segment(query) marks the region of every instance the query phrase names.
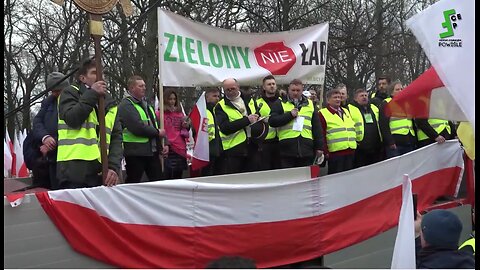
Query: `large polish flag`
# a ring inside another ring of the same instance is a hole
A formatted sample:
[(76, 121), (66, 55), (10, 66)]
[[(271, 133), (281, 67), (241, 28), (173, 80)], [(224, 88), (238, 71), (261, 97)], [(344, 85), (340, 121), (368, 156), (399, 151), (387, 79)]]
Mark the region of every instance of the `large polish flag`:
[[(440, 195), (455, 196), (463, 173), (463, 153), (457, 140), (452, 140), (441, 145), (433, 144), (413, 152), (368, 166), (345, 172), (312, 179), (294, 179), (290, 182), (268, 182), (259, 178), (257, 184), (228, 184), (228, 174), (223, 183), (195, 182), (181, 179), (104, 187), (50, 191), (35, 194), (45, 211), (73, 248), (78, 252), (120, 268), (203, 268), (209, 261), (224, 255), (238, 255), (254, 259), (259, 268), (273, 267), (310, 259), (339, 250), (384, 232), (397, 225), (402, 198), (402, 184), (403, 174), (408, 173), (412, 180), (412, 191), (418, 194), (418, 207), (420, 211), (430, 206)], [(261, 175), (267, 178), (267, 174), (246, 174), (244, 176)]]
[(197, 101), (191, 112), (190, 117), (192, 121), (192, 125), (196, 133), (195, 144), (193, 149), (192, 162), (192, 170), (197, 170), (208, 165), (209, 161), (209, 146), (208, 125), (211, 123), (208, 123), (207, 110), (205, 97), (205, 93), (204, 91)]
[[(413, 32), (436, 71), (436, 72), (451, 96), (451, 99), (456, 102), (466, 118), (471, 124), (473, 128), (473, 132), (475, 135), (475, 34), (475, 0), (441, 0), (407, 20), (406, 24)], [(452, 119), (448, 117), (446, 119)]]

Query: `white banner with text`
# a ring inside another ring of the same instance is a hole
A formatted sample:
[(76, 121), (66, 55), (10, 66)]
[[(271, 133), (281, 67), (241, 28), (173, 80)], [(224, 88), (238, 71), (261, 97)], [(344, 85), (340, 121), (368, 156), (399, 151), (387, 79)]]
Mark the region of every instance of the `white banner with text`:
[(225, 79), (231, 77), (236, 78), (241, 85), (260, 85), (264, 76), (273, 75), (276, 79), (278, 84), (287, 84), (294, 79), (299, 79), (306, 84), (323, 84), (325, 73), (328, 38), (328, 23), (319, 24), (298, 30), (282, 32), (266, 33), (252, 33), (231, 31), (196, 22), (159, 8), (158, 13), (159, 58), (161, 80), (165, 86), (218, 86)]

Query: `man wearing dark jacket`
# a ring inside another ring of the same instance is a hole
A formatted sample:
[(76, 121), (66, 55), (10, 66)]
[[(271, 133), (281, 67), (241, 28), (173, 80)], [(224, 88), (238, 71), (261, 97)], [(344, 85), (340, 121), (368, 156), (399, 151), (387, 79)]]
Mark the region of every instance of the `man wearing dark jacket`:
[(377, 79), (377, 88), (376, 92), (373, 92), (370, 97), (371, 103), (378, 107), (380, 107), (380, 106), (385, 99), (389, 97), (388, 88), (391, 82), (390, 78), (386, 76), (382, 76)]
[(54, 87), (52, 87), (65, 77), (65, 75), (59, 72), (53, 72), (47, 76), (46, 85), (47, 89), (51, 89), (52, 93), (46, 99), (42, 101), (40, 110), (33, 120), (33, 125), (32, 132), (34, 145), (39, 145), (40, 149), (39, 149), (42, 154), (43, 164), (48, 165), (49, 179), (49, 185), (44, 187), (51, 189), (58, 189), (58, 182), (56, 178), (56, 165), (58, 133), (58, 98), (62, 91), (70, 86), (67, 78)]
[[(89, 59), (83, 62), (77, 73), (78, 84), (73, 85), (63, 91), (59, 98), (58, 144), (57, 161), (57, 177), (60, 188), (71, 188), (92, 187), (101, 185), (110, 186), (118, 184), (120, 171), (120, 165), (123, 154), (122, 145), (122, 134), (121, 125), (117, 115), (117, 107), (107, 89), (106, 81), (96, 81), (96, 67), (93, 59)], [(102, 180), (102, 168), (99, 143), (98, 102), (100, 96), (105, 96), (105, 120), (107, 145), (108, 165), (107, 176)]]
[(214, 109), (215, 115), (217, 122), (224, 152), (224, 173), (238, 173), (256, 170), (255, 165), (249, 157), (253, 157), (256, 153), (256, 146), (251, 142), (251, 138), (257, 136), (252, 130), (253, 123), (257, 122), (259, 116), (253, 112), (249, 106), (250, 98), (240, 92), (240, 87), (236, 79), (232, 78), (228, 78), (223, 81), (223, 89), (226, 96), (218, 102)]
[(452, 212), (442, 209), (437, 209), (429, 212), (422, 217), (418, 214), (415, 222), (416, 244), (417, 269), (425, 268), (428, 269), (457, 269), (466, 268), (475, 269), (475, 260), (474, 255), (458, 250), (458, 244), (462, 230), (462, 224), (458, 217)]
[(139, 76), (133, 76), (128, 79), (127, 84), (129, 95), (122, 100), (118, 108), (118, 112), (123, 130), (123, 141), (126, 171), (126, 183), (140, 183), (144, 172), (150, 181), (157, 181), (163, 178), (162, 169), (159, 154), (168, 154), (168, 145), (162, 146), (160, 139), (165, 138), (165, 130), (159, 128), (159, 124), (152, 106), (148, 105), (145, 99), (146, 89), (144, 80)]
[(303, 84), (299, 79), (295, 79), (290, 82), (286, 98), (273, 104), (272, 111), (269, 121), (269, 126), (277, 128), (282, 168), (300, 167), (312, 165), (315, 158), (323, 155), (322, 147), (323, 149), (322, 130), (318, 113), (314, 106), (312, 101), (302, 94), (303, 90)]
[(355, 124), (357, 147), (354, 158), (354, 167), (357, 168), (375, 163), (381, 160), (383, 151), (382, 142), (379, 125), (379, 109), (374, 105), (369, 102), (367, 90), (360, 88), (355, 91), (354, 96), (354, 100), (348, 107), (351, 116)]
[[(280, 163), (279, 154), (280, 154), (278, 142), (277, 129), (269, 125), (265, 125), (268, 129), (267, 134), (264, 139), (258, 142), (259, 146), (258, 153), (256, 157), (259, 165), (259, 170), (269, 170), (281, 168)], [(260, 117), (264, 117), (264, 121), (268, 123), (269, 116), (271, 115), (274, 104), (280, 103), (279, 96), (275, 79), (272, 75), (268, 75), (263, 79), (262, 86), (262, 91), (260, 91), (260, 97), (251, 100), (250, 104), (254, 107), (255, 111)]]

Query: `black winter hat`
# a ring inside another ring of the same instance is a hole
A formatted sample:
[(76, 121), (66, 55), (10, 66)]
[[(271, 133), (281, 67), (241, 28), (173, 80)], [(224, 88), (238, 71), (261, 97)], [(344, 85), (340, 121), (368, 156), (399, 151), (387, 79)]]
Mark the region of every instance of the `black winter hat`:
[(449, 211), (441, 209), (437, 209), (429, 212), (423, 216), (422, 220), (421, 225), (423, 236), (426, 242), (431, 246), (437, 247), (452, 248), (457, 248), (463, 226), (459, 218), (453, 213)]
[(58, 72), (52, 72), (47, 76), (46, 87), (52, 91), (55, 90), (63, 90), (68, 87), (70, 86), (70, 84), (68, 78), (64, 80), (58, 85), (54, 88), (56, 89), (50, 89), (53, 85), (65, 77), (66, 76), (62, 73)]

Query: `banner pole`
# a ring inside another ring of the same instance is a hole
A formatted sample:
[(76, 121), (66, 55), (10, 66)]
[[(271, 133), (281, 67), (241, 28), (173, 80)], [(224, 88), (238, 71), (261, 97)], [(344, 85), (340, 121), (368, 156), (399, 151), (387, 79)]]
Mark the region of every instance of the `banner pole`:
[[(161, 50), (162, 45), (160, 38), (161, 38), (160, 34), (160, 30), (157, 26), (158, 38), (158, 70), (159, 90), (158, 95), (159, 105), (159, 115), (160, 129), (164, 129), (164, 102), (163, 85), (161, 57), (162, 57)], [(160, 157), (161, 169), (162, 167), (163, 172), (165, 172), (164, 163), (164, 159), (162, 153), (159, 153)], [(160, 8), (157, 8), (157, 24), (160, 20), (161, 12), (160, 13)], [(161, 139), (162, 151), (165, 145), (165, 138)]]

